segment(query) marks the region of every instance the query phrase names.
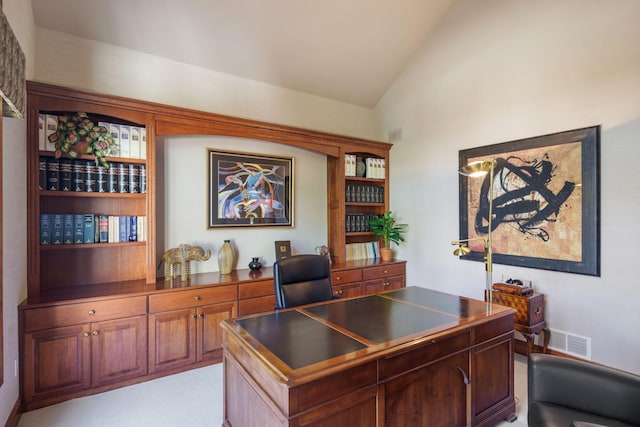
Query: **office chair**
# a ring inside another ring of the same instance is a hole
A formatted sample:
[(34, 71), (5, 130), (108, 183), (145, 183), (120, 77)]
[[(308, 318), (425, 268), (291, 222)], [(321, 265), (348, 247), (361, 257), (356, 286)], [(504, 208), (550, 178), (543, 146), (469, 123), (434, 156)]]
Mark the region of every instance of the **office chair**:
[(276, 309), (286, 308), (334, 299), (330, 270), (329, 261), (324, 255), (296, 255), (276, 261), (274, 265), (274, 282), (276, 301)]
[(609, 426), (607, 427), (640, 426), (640, 376), (584, 361), (537, 353), (531, 353), (528, 360), (528, 426), (533, 427), (550, 427), (561, 426), (582, 427)]

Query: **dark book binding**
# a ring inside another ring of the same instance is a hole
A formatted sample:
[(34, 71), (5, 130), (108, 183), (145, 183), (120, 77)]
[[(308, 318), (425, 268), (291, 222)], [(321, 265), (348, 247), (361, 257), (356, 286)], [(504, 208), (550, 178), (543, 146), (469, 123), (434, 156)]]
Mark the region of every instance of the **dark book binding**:
[(91, 160), (85, 160), (85, 192), (97, 192), (97, 168), (95, 162)]
[(76, 159), (72, 165), (72, 190), (76, 192), (85, 192), (85, 175), (86, 173), (84, 160), (80, 160)]
[(72, 163), (71, 159), (64, 158), (60, 159), (59, 168), (59, 175), (60, 181), (59, 190), (64, 191), (71, 191), (72, 187)]
[(60, 163), (59, 159), (49, 158), (47, 160), (47, 190), (54, 191), (59, 191), (59, 184), (60, 176), (59, 172), (60, 168)]

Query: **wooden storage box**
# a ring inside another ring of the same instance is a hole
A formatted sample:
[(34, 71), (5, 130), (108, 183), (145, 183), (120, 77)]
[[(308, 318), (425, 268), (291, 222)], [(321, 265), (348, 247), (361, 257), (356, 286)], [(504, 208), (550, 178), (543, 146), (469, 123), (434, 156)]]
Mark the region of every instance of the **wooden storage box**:
[(493, 290), (493, 303), (510, 307), (515, 309), (518, 311), (515, 315), (515, 323), (527, 326), (532, 326), (545, 320), (544, 311), (544, 294), (536, 293), (528, 295), (517, 295)]

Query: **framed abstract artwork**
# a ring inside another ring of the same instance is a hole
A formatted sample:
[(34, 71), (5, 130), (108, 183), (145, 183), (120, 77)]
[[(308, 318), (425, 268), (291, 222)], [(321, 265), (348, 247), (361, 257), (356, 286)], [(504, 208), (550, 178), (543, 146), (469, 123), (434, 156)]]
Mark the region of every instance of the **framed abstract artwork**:
[(294, 158), (284, 158), (258, 154), (221, 152), (208, 148), (208, 228), (240, 226), (252, 227), (259, 226), (293, 226), (293, 181)]
[[(492, 231), (493, 263), (551, 270), (596, 276), (600, 276), (600, 167), (599, 162), (600, 126), (585, 128), (459, 151), (459, 167), (481, 160), (494, 160), (493, 182)], [(482, 179), (460, 176), (459, 185), (459, 227), (460, 239), (481, 239), (469, 242), (471, 253), (461, 258), (484, 261), (484, 248), (482, 238), (488, 236), (488, 213), (489, 175)]]

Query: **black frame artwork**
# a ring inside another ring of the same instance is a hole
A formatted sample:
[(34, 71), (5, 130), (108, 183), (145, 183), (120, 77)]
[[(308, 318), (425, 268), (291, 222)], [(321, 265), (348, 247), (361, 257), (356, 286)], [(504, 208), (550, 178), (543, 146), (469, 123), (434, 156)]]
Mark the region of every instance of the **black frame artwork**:
[[(494, 160), (493, 211), (491, 233), (494, 263), (589, 275), (600, 276), (600, 126), (584, 128), (459, 151), (459, 167), (480, 160)], [(489, 175), (482, 179), (459, 176), (459, 227), (460, 239), (480, 239), (468, 242), (472, 252), (461, 259), (484, 261), (484, 250), (482, 239), (488, 235)]]
[(269, 226), (293, 226), (293, 185), (294, 159), (260, 154), (223, 152), (208, 148), (208, 228), (243, 226), (244, 227)]

